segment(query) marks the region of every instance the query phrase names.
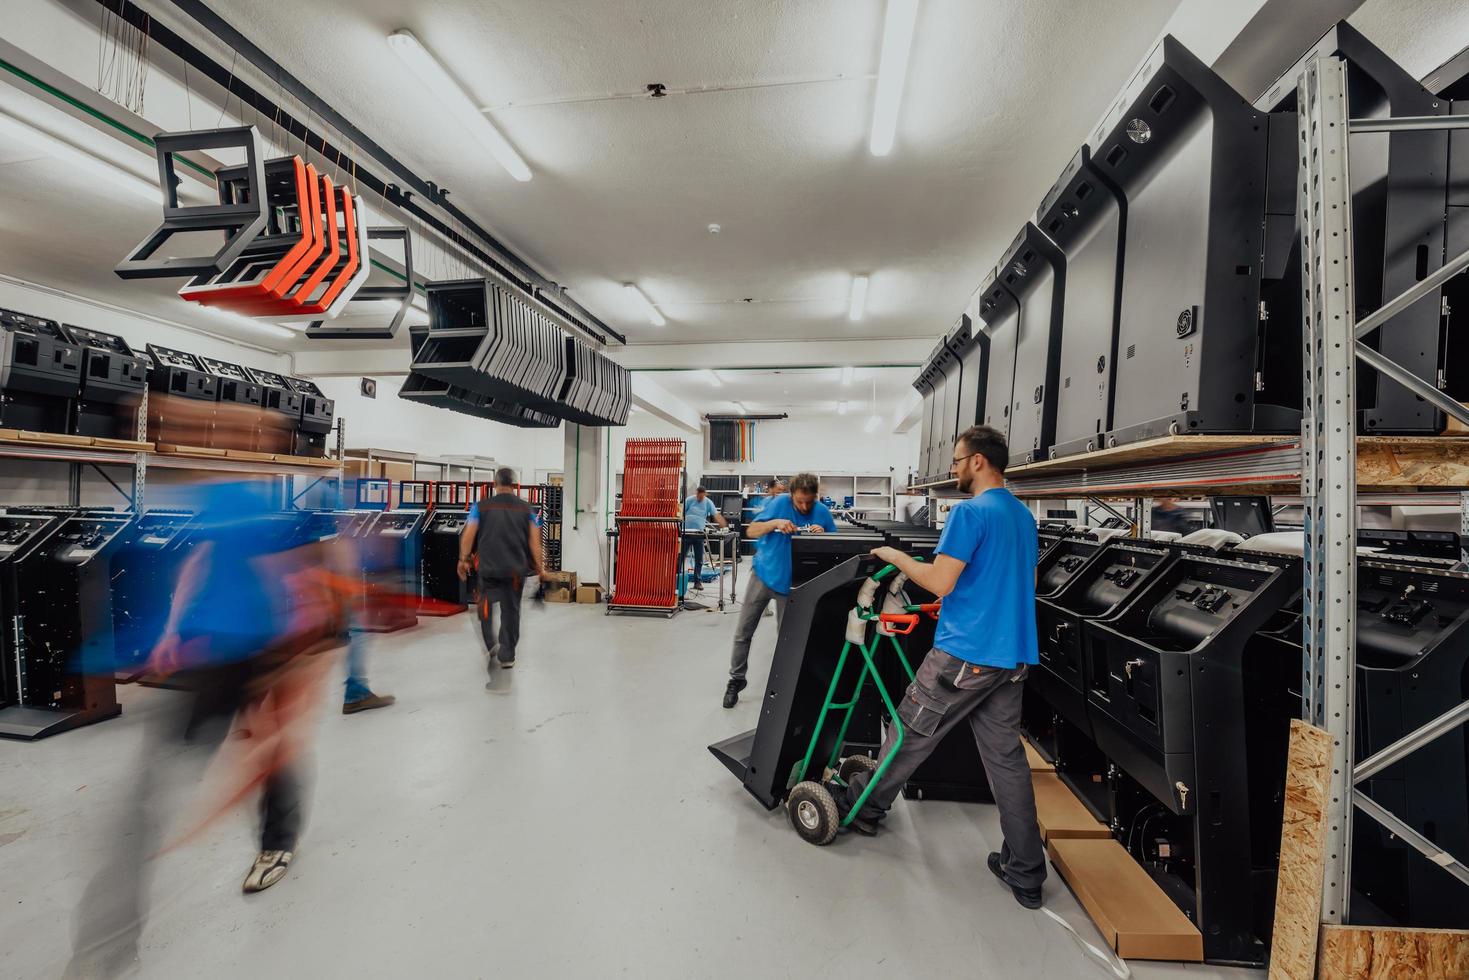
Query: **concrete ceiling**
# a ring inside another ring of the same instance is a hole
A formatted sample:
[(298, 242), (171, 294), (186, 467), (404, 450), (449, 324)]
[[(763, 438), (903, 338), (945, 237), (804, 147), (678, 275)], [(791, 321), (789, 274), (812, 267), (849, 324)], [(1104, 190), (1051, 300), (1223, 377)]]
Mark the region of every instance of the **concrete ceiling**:
[(775, 369), (771, 370), (672, 371), (647, 372), (656, 384), (700, 414), (737, 412), (736, 402), (742, 402), (750, 414), (790, 412), (806, 416), (826, 414), (837, 417), (840, 402), (848, 402), (847, 415), (859, 426), (874, 412), (883, 416), (888, 430), (895, 424), (894, 414), (916, 395), (910, 384), (915, 372), (910, 368), (854, 368), (852, 381), (844, 385), (841, 367)]
[[(618, 0), (446, 0), (406, 5), (397, 0), (234, 0), (215, 9), (353, 122), (423, 175), (452, 190), (455, 201), (635, 343), (760, 339), (934, 336), (949, 325), (1173, 12), (1176, 0), (924, 0), (920, 8), (895, 148), (888, 158), (873, 158), (866, 149), (884, 6), (881, 0)], [(516, 183), (463, 133), (387, 47), (387, 34), (409, 27), (483, 105), (535, 172), (531, 183)], [(624, 281), (637, 281), (670, 321), (664, 328), (650, 327), (619, 289)], [(854, 325), (845, 318), (850, 274), (872, 275), (867, 318)], [(677, 94), (656, 101), (638, 93), (655, 81)]]

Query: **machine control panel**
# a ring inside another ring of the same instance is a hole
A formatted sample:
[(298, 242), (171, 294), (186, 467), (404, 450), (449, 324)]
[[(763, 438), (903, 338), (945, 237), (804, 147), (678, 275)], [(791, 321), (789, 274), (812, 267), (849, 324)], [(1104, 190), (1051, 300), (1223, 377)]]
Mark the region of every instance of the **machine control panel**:
[(89, 517), (76, 517), (66, 520), (50, 543), (51, 553), (57, 561), (73, 564), (80, 564), (90, 560), (123, 532), (129, 522), (128, 518), (120, 516), (113, 518)]
[(200, 360), (208, 371), (216, 376), (250, 384), (255, 383), (248, 373), (242, 366), (228, 362), (201, 356)]
[(0, 517), (0, 561), (3, 561), (23, 548), (55, 521), (55, 517), (6, 515)]
[(374, 525), (374, 534), (386, 537), (405, 537), (413, 533), (418, 526), (422, 513), (406, 513), (388, 512), (380, 515)]
[(134, 352), (121, 336), (67, 324), (64, 328), (76, 342), (92, 349), (129, 357), (134, 356)]
[(135, 541), (140, 544), (158, 547), (164, 546), (176, 540), (195, 515), (187, 513), (146, 513), (139, 520)]
[(205, 371), (197, 355), (149, 343), (147, 350), (155, 362), (162, 366), (184, 370)]

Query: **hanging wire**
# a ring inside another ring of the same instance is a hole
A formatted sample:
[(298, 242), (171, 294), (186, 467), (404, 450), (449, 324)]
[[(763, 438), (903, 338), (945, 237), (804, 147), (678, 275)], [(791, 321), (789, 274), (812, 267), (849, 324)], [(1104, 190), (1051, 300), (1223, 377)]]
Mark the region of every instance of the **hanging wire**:
[[(229, 71), (229, 77), (225, 87), (226, 91), (226, 96), (223, 102), (220, 115), (215, 128), (219, 128), (222, 124), (227, 113), (230, 99), (233, 94), (233, 86), (235, 74), (235, 67), (238, 55), (238, 51), (232, 51), (232, 58)], [(240, 120), (243, 124), (243, 102), (241, 106)]]

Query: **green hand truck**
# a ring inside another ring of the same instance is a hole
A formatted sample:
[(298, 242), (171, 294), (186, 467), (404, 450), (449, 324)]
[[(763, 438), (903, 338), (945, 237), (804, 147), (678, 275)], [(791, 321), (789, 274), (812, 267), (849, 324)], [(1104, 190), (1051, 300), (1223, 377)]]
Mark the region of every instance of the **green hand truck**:
[[(878, 672), (876, 657), (884, 639), (888, 639), (910, 683), (916, 676), (896, 636), (911, 634), (922, 614), (937, 617), (938, 604), (915, 605), (908, 603), (904, 589), (907, 579), (901, 572), (893, 577), (882, 596), (882, 609), (877, 608), (878, 592), (886, 578), (898, 570), (890, 563), (869, 577), (860, 590), (857, 605), (849, 612), (844, 643), (805, 755), (792, 770), (786, 804), (789, 817), (796, 833), (809, 843), (824, 846), (853, 821), (882, 778), (906, 734), (894, 700)], [(894, 731), (894, 745), (881, 764), (868, 756), (857, 755), (841, 758), (846, 733), (869, 678), (875, 686)], [(844, 818), (824, 779), (833, 779), (844, 788), (859, 772), (872, 770), (874, 774)], [(810, 778), (821, 735), (832, 711), (842, 715), (837, 738), (819, 778)], [(851, 696), (838, 703), (837, 692), (853, 649), (859, 652), (863, 663)]]

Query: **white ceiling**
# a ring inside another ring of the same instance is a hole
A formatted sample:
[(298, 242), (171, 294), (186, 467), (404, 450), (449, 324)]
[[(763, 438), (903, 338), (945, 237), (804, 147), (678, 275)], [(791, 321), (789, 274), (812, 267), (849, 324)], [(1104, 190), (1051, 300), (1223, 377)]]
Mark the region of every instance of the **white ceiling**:
[[(866, 149), (884, 6), (881, 0), (504, 0), (448, 0), (404, 5), (400, 0), (236, 0), (215, 9), (345, 115), (421, 174), (451, 189), (454, 200), (633, 342), (932, 336), (947, 328), (1177, 6), (1175, 0), (922, 0), (894, 151), (887, 158), (872, 158)], [(536, 174), (528, 185), (515, 182), (457, 128), (389, 49), (386, 35), (409, 27), (484, 105)], [(845, 319), (849, 276), (856, 271), (872, 274), (867, 318), (855, 325)], [(664, 329), (648, 326), (618, 286), (636, 280), (670, 321)], [(653, 81), (680, 90), (735, 88), (659, 98), (629, 97)]]
[(916, 396), (910, 384), (915, 372), (910, 368), (854, 368), (851, 384), (842, 384), (843, 370), (835, 367), (770, 370), (730, 370), (710, 371), (660, 371), (648, 373), (657, 384), (700, 414), (737, 412), (735, 402), (743, 402), (749, 414), (799, 412), (804, 416), (828, 414), (836, 419), (840, 402), (848, 402), (847, 415), (859, 425), (875, 412), (883, 416), (889, 430), (898, 421), (892, 416)]

